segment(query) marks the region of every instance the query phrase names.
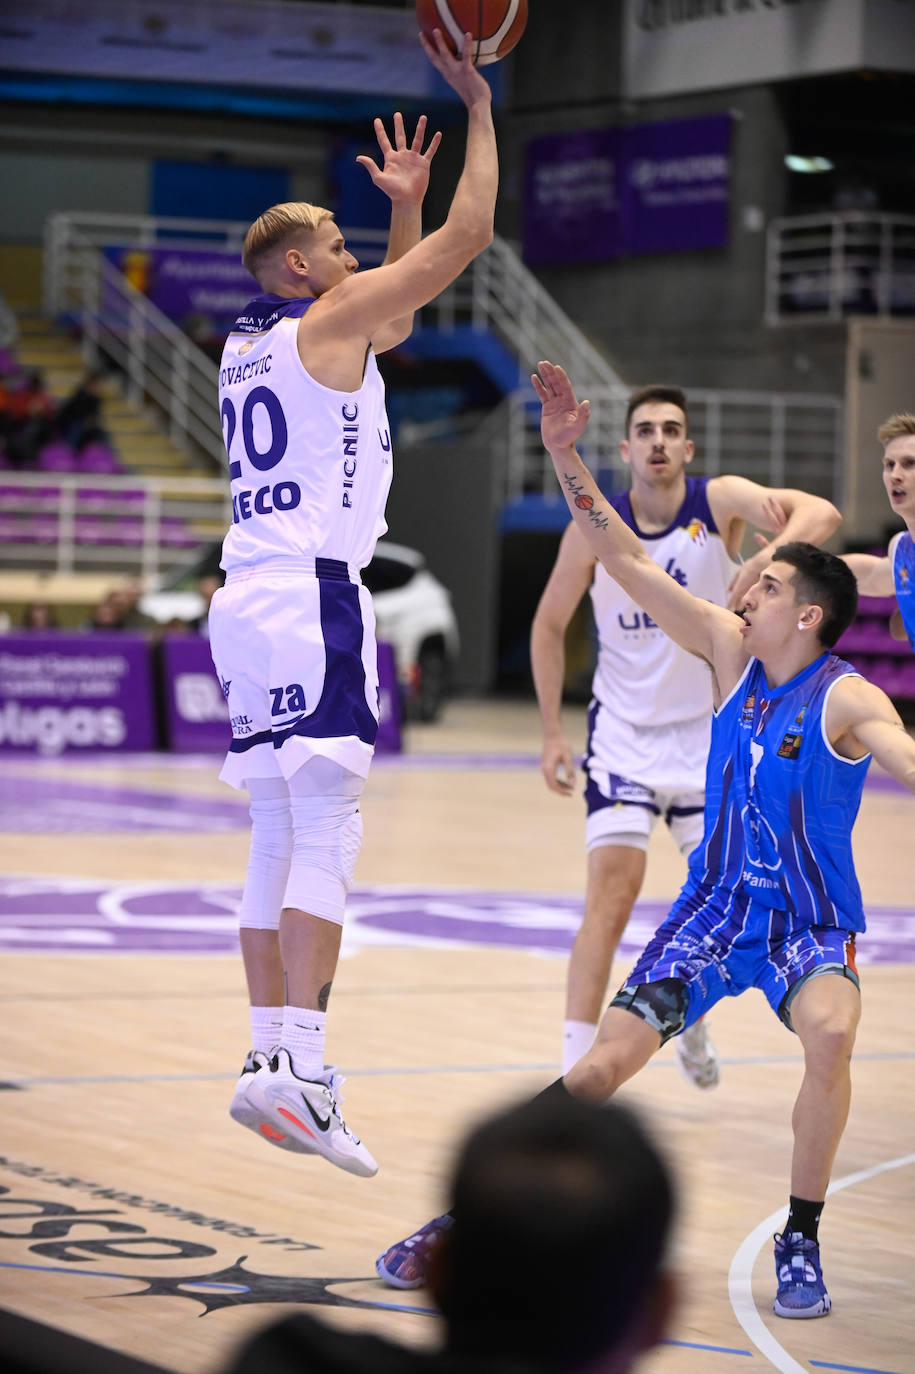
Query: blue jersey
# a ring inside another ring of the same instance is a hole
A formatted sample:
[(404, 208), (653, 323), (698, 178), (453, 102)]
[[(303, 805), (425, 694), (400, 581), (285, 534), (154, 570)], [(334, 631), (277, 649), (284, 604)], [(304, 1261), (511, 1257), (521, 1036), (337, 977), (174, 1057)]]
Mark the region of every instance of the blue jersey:
[(893, 562), (893, 570), (897, 601), (907, 635), (911, 645), (915, 650), (915, 544), (910, 533), (906, 532), (901, 535), (896, 544)]
[(865, 928), (861, 894), (851, 855), (851, 831), (857, 815), (870, 756), (854, 762), (836, 754), (825, 735), (824, 721), (829, 692), (840, 678), (856, 671), (841, 659), (825, 653), (802, 672), (779, 688), (769, 689), (761, 663), (754, 658), (714, 718), (706, 781), (705, 832), (690, 858), (690, 873), (682, 895), (687, 900), (711, 889), (737, 892), (781, 916), (777, 923), (785, 936), (813, 925), (858, 931)]

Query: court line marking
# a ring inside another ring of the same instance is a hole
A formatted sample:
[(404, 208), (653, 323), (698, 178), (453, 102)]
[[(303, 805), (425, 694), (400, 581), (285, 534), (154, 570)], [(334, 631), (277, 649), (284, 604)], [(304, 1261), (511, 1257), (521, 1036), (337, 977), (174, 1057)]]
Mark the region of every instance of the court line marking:
[[(729, 1271), (728, 1288), (732, 1309), (750, 1341), (780, 1374), (808, 1374), (807, 1370), (791, 1356), (771, 1333), (759, 1313), (752, 1292), (752, 1271), (755, 1260), (763, 1245), (770, 1240), (774, 1228), (784, 1219), (784, 1205), (764, 1220), (748, 1235), (735, 1252)], [(827, 1198), (836, 1192), (897, 1168), (915, 1164), (915, 1152), (871, 1167), (846, 1176), (830, 1184), (827, 1190)], [(844, 1366), (830, 1366), (839, 1370)]]
[[(560, 1077), (560, 1063), (555, 1061), (536, 1063), (507, 1063), (370, 1067), (339, 1066), (342, 1073), (352, 1079), (425, 1075), (443, 1076), (488, 1073), (550, 1073)], [(57, 1085), (115, 1084), (122, 1083), (153, 1083), (232, 1082), (237, 1080), (237, 1073), (216, 1073), (126, 1074), (11, 1077), (2, 1086), (13, 1089)], [(738, 1067), (752, 1065), (798, 1065), (802, 1063), (802, 1055), (729, 1057), (720, 1059), (723, 1067)], [(875, 1052), (855, 1055), (855, 1063), (910, 1061), (915, 1058), (915, 1051), (901, 1052)], [(653, 1059), (639, 1072), (676, 1069), (678, 1065), (671, 1059)]]
[(854, 1366), (810, 1359), (810, 1364), (815, 1367), (845, 1372), (845, 1374), (899, 1374), (899, 1371), (892, 1371), (860, 1366)]

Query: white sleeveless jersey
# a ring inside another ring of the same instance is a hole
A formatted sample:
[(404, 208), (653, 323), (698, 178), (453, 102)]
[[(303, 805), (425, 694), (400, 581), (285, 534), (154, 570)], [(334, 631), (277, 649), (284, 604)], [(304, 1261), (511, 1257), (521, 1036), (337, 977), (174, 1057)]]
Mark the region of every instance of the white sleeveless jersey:
[(392, 478), (392, 455), (383, 384), (373, 352), (368, 350), (362, 386), (354, 392), (335, 391), (318, 383), (305, 369), (297, 353), (297, 323), (313, 301), (265, 295), (250, 301), (227, 340), (220, 365), (219, 402), (231, 481), (233, 522), (224, 540), (221, 565), (226, 571), (281, 557), (331, 558), (360, 569), (370, 561), (377, 539), (386, 531), (384, 510)]
[[(613, 714), (635, 725), (667, 725), (712, 713), (711, 671), (705, 662), (676, 645), (597, 563), (590, 591), (598, 642), (598, 659), (592, 687), (593, 696)], [(706, 493), (707, 478), (686, 477), (687, 495), (671, 527), (657, 534), (644, 534), (635, 523), (628, 491), (609, 498), (615, 510), (640, 539), (651, 558), (694, 595), (724, 606), (727, 599), (727, 588), (737, 568), (729, 556), (711, 514)]]

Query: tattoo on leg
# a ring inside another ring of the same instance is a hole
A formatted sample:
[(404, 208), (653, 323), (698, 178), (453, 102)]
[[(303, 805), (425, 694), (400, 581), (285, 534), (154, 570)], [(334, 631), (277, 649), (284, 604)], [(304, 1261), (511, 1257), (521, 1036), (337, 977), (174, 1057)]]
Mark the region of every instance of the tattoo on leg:
[(318, 996), (318, 1009), (321, 1011), (326, 1011), (329, 999), (332, 983), (328, 981), (321, 989)]

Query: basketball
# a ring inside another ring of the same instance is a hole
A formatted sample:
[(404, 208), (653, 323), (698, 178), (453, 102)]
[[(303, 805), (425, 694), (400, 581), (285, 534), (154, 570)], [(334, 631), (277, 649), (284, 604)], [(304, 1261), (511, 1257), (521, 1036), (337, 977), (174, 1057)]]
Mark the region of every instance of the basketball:
[(473, 39), (472, 60), (478, 66), (496, 62), (513, 49), (523, 33), (527, 22), (528, 0), (417, 0), (416, 9), (420, 29), (430, 42), (435, 28), (441, 31), (448, 47), (456, 56), (461, 52), (464, 33), (470, 33)]

